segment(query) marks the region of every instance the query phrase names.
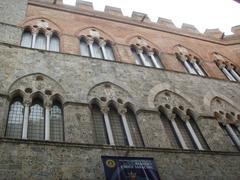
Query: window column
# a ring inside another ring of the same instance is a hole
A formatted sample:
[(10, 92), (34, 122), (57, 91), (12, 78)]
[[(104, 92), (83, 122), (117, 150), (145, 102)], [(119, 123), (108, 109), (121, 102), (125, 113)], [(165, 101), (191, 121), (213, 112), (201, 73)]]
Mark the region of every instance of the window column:
[(161, 62), (158, 63), (154, 55), (154, 52), (148, 52), (149, 57), (150, 56), (155, 67), (159, 68), (163, 68), (160, 63)]
[(191, 57), (190, 61), (195, 69), (199, 75), (204, 76), (205, 76), (204, 72), (202, 70), (199, 66), (199, 65), (196, 61), (196, 59), (192, 58)]
[(32, 38), (33, 36), (32, 44), (32, 48), (35, 48), (36, 38), (38, 33), (38, 29), (33, 29), (32, 32)]
[(229, 124), (226, 124), (226, 129), (230, 135), (231, 136), (238, 147), (239, 149), (240, 147), (240, 140), (232, 128)]
[(108, 114), (109, 108), (107, 107), (101, 107), (101, 110), (104, 116), (104, 119), (106, 127), (108, 137), (110, 145), (115, 145), (112, 131), (110, 122)]
[(190, 123), (189, 120), (186, 120), (185, 122), (188, 129), (195, 143), (199, 150), (204, 150), (197, 136)]
[(227, 69), (225, 64), (220, 64), (219, 67), (227, 77), (228, 79), (232, 81), (237, 81), (235, 79)]
[(143, 50), (141, 49), (137, 49), (137, 54), (139, 54), (141, 60), (144, 66), (148, 66), (144, 56), (143, 54)]
[(101, 40), (99, 44), (103, 53), (103, 57), (104, 59), (108, 59), (105, 47), (106, 46), (106, 42), (103, 40)]
[(183, 63), (185, 67), (190, 74), (195, 74), (196, 75), (197, 74), (193, 68), (192, 68), (187, 59), (184, 55), (180, 55), (180, 59)]
[(227, 68), (235, 79), (235, 80), (240, 81), (240, 77), (236, 71), (234, 70), (232, 66), (228, 66)]
[(22, 139), (27, 139), (28, 123), (29, 116), (29, 112), (31, 101), (31, 99), (30, 98), (26, 98), (25, 100), (24, 98), (24, 115), (23, 124)]
[(92, 39), (87, 39), (87, 43), (89, 47), (90, 51), (91, 57), (95, 57), (94, 51), (93, 48), (93, 44), (94, 40)]
[(50, 41), (52, 34), (52, 32), (51, 31), (47, 31), (46, 33), (47, 41), (47, 45), (46, 49), (49, 50), (50, 50)]
[(169, 119), (175, 132), (178, 139), (183, 149), (189, 149), (186, 144), (180, 131), (176, 123), (175, 118), (176, 115), (174, 114), (172, 114), (172, 118), (170, 119)]
[(134, 146), (130, 131), (127, 121), (126, 117), (127, 109), (123, 108), (124, 109), (121, 109), (119, 113), (120, 113), (124, 128), (126, 133), (129, 146)]
[(46, 101), (44, 105), (45, 111), (45, 140), (50, 140), (50, 111), (52, 104), (49, 99), (48, 101), (47, 99), (47, 103)]

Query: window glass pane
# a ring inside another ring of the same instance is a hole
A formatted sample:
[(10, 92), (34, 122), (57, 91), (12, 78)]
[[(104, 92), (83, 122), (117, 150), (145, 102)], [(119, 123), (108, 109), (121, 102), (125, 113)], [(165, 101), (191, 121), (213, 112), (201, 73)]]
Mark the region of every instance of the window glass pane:
[(197, 124), (193, 118), (191, 117), (189, 121), (196, 135), (204, 150), (209, 150), (209, 147), (206, 142)]
[(133, 142), (134, 145), (138, 147), (143, 147), (143, 142), (140, 132), (135, 115), (131, 109), (127, 108), (127, 110), (126, 117), (129, 128)]
[(52, 51), (59, 52), (60, 42), (60, 41), (57, 35), (53, 35), (50, 39), (50, 51)]
[(36, 38), (35, 48), (45, 50), (46, 48), (46, 37), (43, 33), (39, 33)]
[(86, 56), (89, 57), (90, 56), (90, 52), (89, 47), (87, 43), (84, 39), (85, 38), (81, 38), (80, 43), (80, 52), (82, 56)]
[(36, 98), (33, 102), (31, 108), (30, 106), (30, 111), (28, 125), (28, 137), (29, 139), (44, 140), (45, 135), (44, 132), (44, 123), (45, 125), (44, 118), (44, 112), (43, 103), (41, 99)]
[(21, 138), (22, 136), (22, 131), (24, 112), (24, 107), (22, 103), (22, 98), (19, 97), (14, 99), (10, 106), (8, 117), (8, 122), (7, 126), (6, 135), (8, 137), (17, 138)]
[(54, 141), (63, 141), (63, 115), (62, 110), (61, 103), (57, 102), (53, 102), (53, 105), (50, 112), (50, 139)]
[(163, 68), (163, 66), (159, 57), (156, 53), (154, 53), (154, 57), (156, 61), (156, 62), (160, 68)]
[(99, 144), (109, 144), (107, 133), (107, 132), (104, 119), (102, 112), (101, 112), (99, 107), (97, 105), (93, 104), (92, 107), (92, 116), (94, 124), (95, 132), (96, 143)]
[(143, 51), (143, 55), (145, 59), (145, 65), (151, 67), (153, 67), (154, 66), (151, 58), (147, 53), (148, 52)]
[(22, 35), (21, 46), (31, 48), (32, 42), (32, 36), (31, 32), (27, 31), (24, 31)]
[(101, 48), (98, 44), (98, 43), (94, 41), (93, 45), (94, 57), (97, 58), (103, 59), (103, 56)]
[(118, 113), (114, 106), (112, 105), (110, 105), (110, 109), (108, 114), (109, 116), (111, 126), (113, 134), (115, 145), (128, 145), (126, 134), (124, 129), (121, 117)]
[(107, 59), (111, 60), (115, 60), (113, 50), (110, 44), (108, 42), (105, 47), (106, 55), (107, 55)]
[(190, 133), (188, 130), (184, 121), (180, 119), (180, 118), (177, 114), (176, 119), (176, 123), (179, 129), (186, 144), (189, 149), (196, 149), (196, 146)]
[(161, 113), (160, 118), (163, 124), (164, 128), (165, 131), (168, 137), (172, 147), (178, 149), (181, 147), (180, 142), (179, 142), (174, 130), (171, 123), (163, 113)]
[(240, 141), (240, 132), (236, 125), (232, 124), (230, 125), (237, 136)]
[(131, 50), (137, 65), (143, 65), (142, 61), (141, 61), (140, 57), (137, 53), (135, 49), (136, 48), (131, 48)]

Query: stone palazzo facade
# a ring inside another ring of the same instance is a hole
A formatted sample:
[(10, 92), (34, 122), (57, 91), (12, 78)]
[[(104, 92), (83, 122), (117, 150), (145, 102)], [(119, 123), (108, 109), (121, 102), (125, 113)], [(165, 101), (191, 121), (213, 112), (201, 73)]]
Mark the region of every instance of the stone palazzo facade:
[(119, 8), (106, 6), (104, 12), (94, 10), (91, 3), (77, 0), (76, 6), (65, 5), (61, 0), (0, 0), (0, 179), (79, 179), (88, 180), (105, 179), (101, 156), (150, 157), (154, 159), (160, 178), (168, 180), (217, 179), (240, 180), (240, 31), (240, 25), (232, 28), (233, 35), (225, 36), (219, 29), (207, 29), (203, 35), (193, 25), (184, 24), (179, 29), (169, 19), (159, 18), (157, 22), (152, 22), (145, 13), (133, 12), (131, 17), (124, 16)]

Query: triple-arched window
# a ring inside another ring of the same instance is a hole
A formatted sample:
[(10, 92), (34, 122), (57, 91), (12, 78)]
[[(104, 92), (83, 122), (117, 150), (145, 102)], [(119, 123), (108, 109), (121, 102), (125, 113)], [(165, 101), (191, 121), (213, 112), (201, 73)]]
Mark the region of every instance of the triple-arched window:
[(16, 96), (18, 97), (13, 98), (10, 104), (6, 132), (6, 137), (17, 138), (27, 139), (42, 140), (63, 141), (64, 137), (63, 136), (63, 114), (62, 107), (61, 103), (57, 99), (52, 101), (52, 105), (48, 106), (44, 106), (43, 99), (39, 96), (34, 97), (31, 102), (32, 103), (27, 103), (23, 104), (23, 98), (20, 96)]
[(81, 37), (80, 40), (80, 53), (82, 56), (86, 56), (96, 58), (110, 60), (115, 60), (115, 59), (112, 46), (110, 42), (108, 41), (102, 41), (104, 40), (99, 41), (98, 39), (94, 39), (88, 40), (84, 37)]
[(166, 133), (167, 134), (172, 147), (177, 148), (188, 149), (209, 150), (209, 147), (206, 142), (202, 134), (201, 133), (199, 128), (192, 116), (190, 115), (188, 119), (182, 119), (178, 114), (174, 112), (172, 117), (171, 118), (167, 116), (165, 112), (161, 108), (160, 113), (160, 118), (162, 122), (165, 129)]
[(160, 59), (159, 56), (155, 50), (151, 51), (147, 50), (147, 48), (145, 48), (139, 49), (134, 46), (131, 46), (131, 51), (135, 60), (135, 61), (137, 65), (141, 65), (150, 67), (163, 68), (163, 64), (162, 64)]
[(117, 109), (113, 104), (109, 104), (108, 106), (103, 109), (101, 109), (97, 103), (93, 103), (91, 106), (92, 116), (94, 124), (95, 131), (96, 143), (101, 144), (106, 144), (124, 146), (134, 146), (141, 147), (143, 146), (143, 142), (134, 112), (128, 106), (124, 111), (124, 112), (119, 113)]
[(37, 31), (31, 31), (31, 29), (30, 28), (26, 28), (23, 32), (21, 42), (21, 46), (30, 48), (34, 48), (39, 49), (52, 51), (59, 52), (60, 50), (60, 40), (57, 33), (55, 32), (46, 32), (46, 33), (42, 30), (41, 29)]

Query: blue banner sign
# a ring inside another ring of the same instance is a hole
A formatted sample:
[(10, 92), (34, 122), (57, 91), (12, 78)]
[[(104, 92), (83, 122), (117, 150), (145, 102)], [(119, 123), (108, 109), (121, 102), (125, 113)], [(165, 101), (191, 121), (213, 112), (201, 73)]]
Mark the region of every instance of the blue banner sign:
[(132, 157), (126, 157), (106, 156), (102, 156), (102, 162), (103, 162), (106, 179), (107, 180), (160, 180), (160, 178), (156, 167), (153, 158)]

